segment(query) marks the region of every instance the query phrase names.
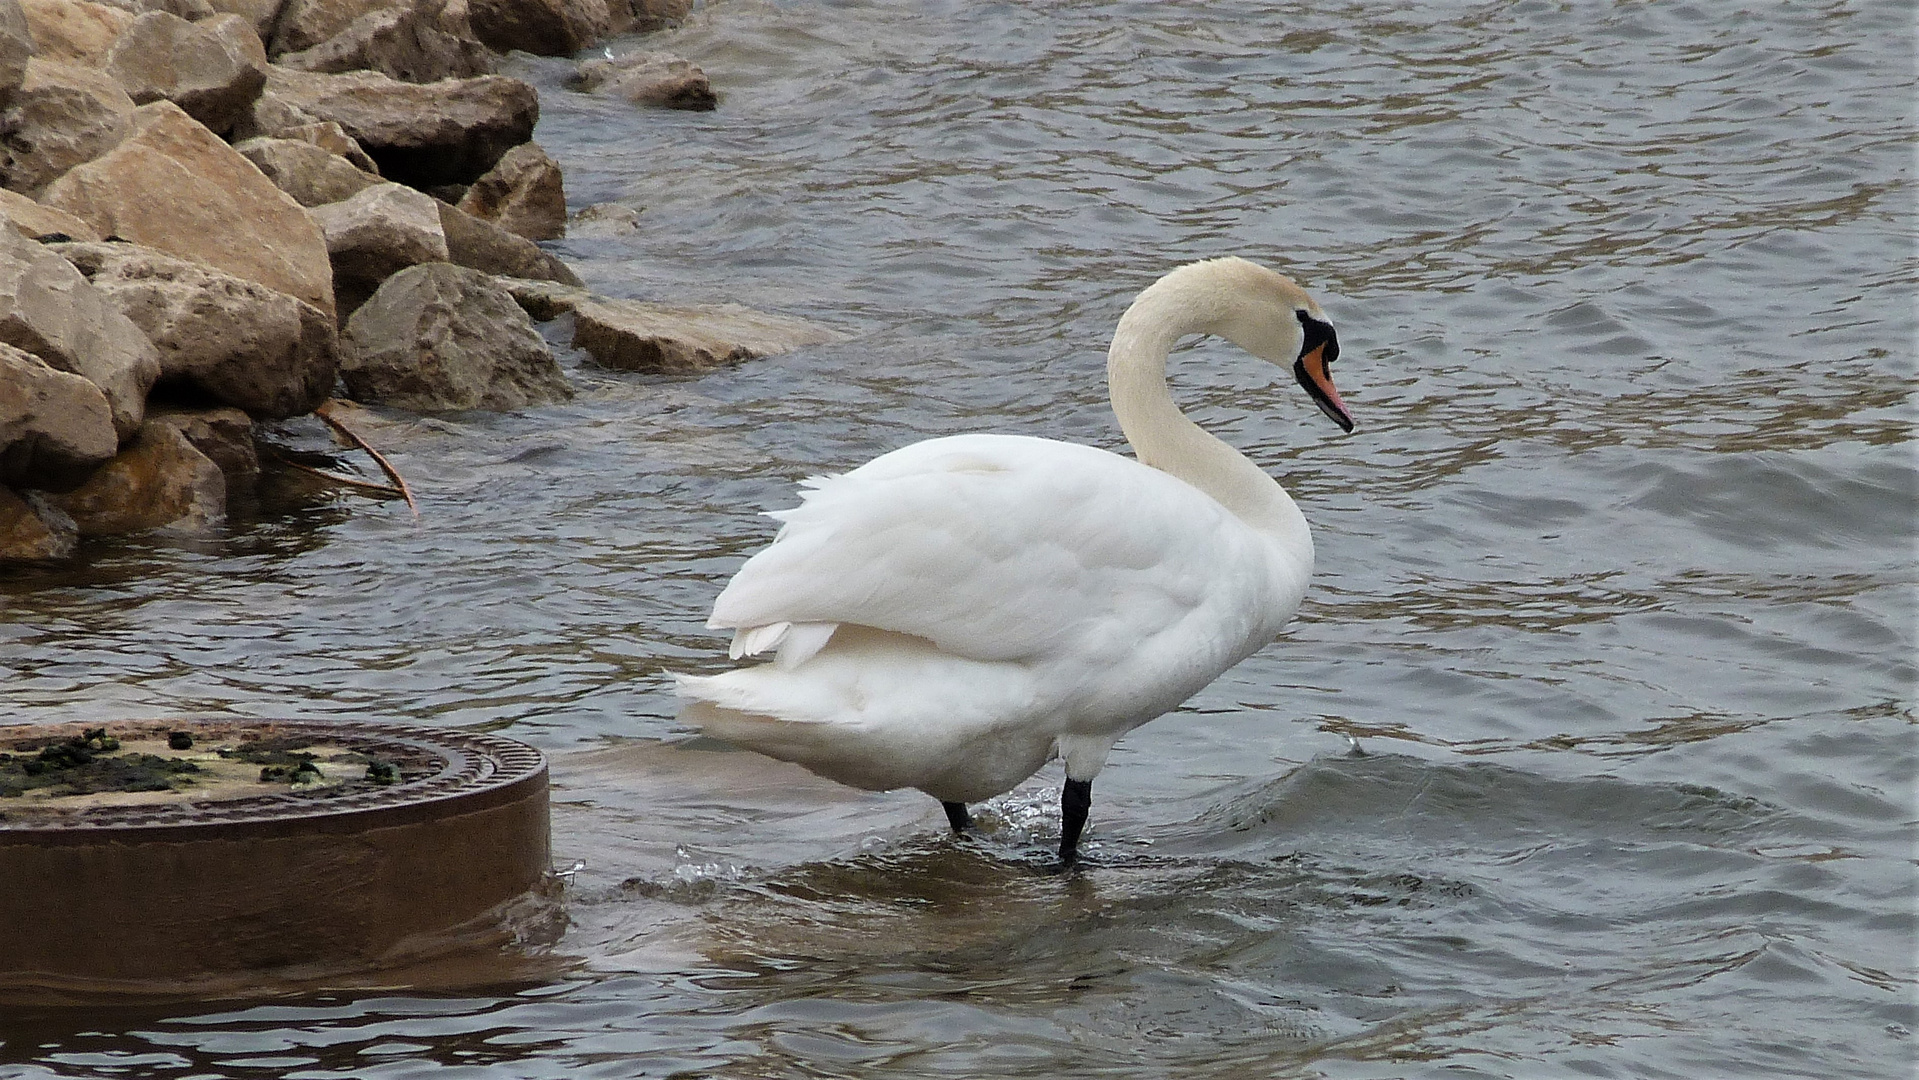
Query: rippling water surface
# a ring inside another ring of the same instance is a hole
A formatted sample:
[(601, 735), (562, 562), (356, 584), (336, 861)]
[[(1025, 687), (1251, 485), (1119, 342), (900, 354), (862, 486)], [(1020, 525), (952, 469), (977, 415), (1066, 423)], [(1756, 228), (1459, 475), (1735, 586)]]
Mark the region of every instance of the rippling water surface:
[[(529, 413), (368, 420), (424, 501), (419, 524), (394, 505), (321, 495), (238, 520), (220, 541), (96, 545), (84, 566), (0, 577), (0, 671), (8, 720), (219, 714), (376, 717), (504, 730), (554, 755), (556, 860), (587, 863), (570, 886), (561, 973), (436, 993), (364, 990), (145, 1010), (16, 1010), (0, 1019), (0, 1075), (35, 1076), (1906, 1076), (1914, 1061), (1914, 293), (1912, 8), (1903, 2), (1728, 4), (803, 3), (715, 0), (686, 29), (652, 42), (703, 64), (724, 95), (715, 114), (650, 113), (564, 91), (561, 64), (524, 60), (574, 201), (641, 208), (637, 232), (581, 232), (557, 245), (600, 292), (669, 300), (735, 300), (842, 328), (847, 342), (688, 380), (574, 369), (576, 401)], [(1056, 825), (1056, 770), (984, 808), (984, 835), (954, 842), (924, 795), (861, 795), (682, 733), (661, 670), (722, 667), (725, 642), (702, 628), (706, 606), (798, 481), (922, 436), (984, 427), (1117, 445), (1101, 382), (1105, 336), (1131, 294), (1179, 260), (1228, 252), (1286, 267), (1318, 293), (1342, 334), (1341, 380), (1361, 427), (1342, 437), (1276, 372), (1209, 342), (1183, 352), (1175, 379), (1190, 410), (1285, 479), (1319, 536), (1319, 576), (1289, 633), (1173, 714), (1127, 737), (1100, 779), (1085, 873), (1040, 873)]]

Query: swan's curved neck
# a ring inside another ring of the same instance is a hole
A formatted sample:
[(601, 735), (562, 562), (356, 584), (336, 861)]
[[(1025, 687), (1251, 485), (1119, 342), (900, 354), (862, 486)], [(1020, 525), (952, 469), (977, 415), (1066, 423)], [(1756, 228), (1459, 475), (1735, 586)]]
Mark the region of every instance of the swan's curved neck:
[(1242, 520), (1310, 563), (1312, 556), (1310, 534), (1303, 515), (1280, 485), (1238, 450), (1202, 429), (1177, 407), (1166, 382), (1166, 366), (1172, 348), (1183, 335), (1212, 333), (1221, 316), (1217, 298), (1192, 296), (1156, 288), (1145, 291), (1121, 317), (1109, 352), (1108, 375), (1110, 399), (1121, 429), (1141, 462), (1180, 478), (1209, 495)]

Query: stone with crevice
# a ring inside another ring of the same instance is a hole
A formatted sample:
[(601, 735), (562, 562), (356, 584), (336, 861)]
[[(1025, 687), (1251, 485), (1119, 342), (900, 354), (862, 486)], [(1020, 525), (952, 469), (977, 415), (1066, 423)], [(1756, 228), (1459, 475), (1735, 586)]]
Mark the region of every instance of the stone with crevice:
[(38, 493), (14, 491), (0, 485), (0, 565), (62, 560), (71, 556), (77, 548), (78, 531), (71, 517)]
[(471, 185), (456, 205), (470, 215), (492, 221), (509, 231), (535, 241), (561, 238), (565, 235), (567, 212), (562, 170), (538, 144), (528, 142), (512, 149), (488, 172)]
[(343, 201), (317, 206), (311, 212), (325, 234), (334, 277), (334, 288), (340, 313), (350, 315), (385, 280), (405, 268), (423, 263), (450, 261), (449, 250), (436, 199), (397, 183), (381, 182)]
[(144, 418), (146, 396), (161, 372), (157, 351), (140, 329), (118, 310), (64, 258), (11, 229), (0, 229), (0, 341), (38, 357), (54, 368), (85, 378), (101, 390), (107, 401), (118, 440), (130, 439)]
[(311, 208), (342, 201), (384, 182), (381, 178), (356, 166), (340, 155), (308, 141), (290, 138), (257, 137), (235, 144), (235, 149), (255, 165), (272, 182), (304, 207)]
[(257, 283), (130, 243), (56, 244), (51, 248), (74, 265), (104, 298), (138, 327), (154, 345), (162, 366), (157, 385), (233, 407), (265, 420), (306, 414), (331, 394), (338, 371), (338, 341), (332, 318), (311, 305)]
[(92, 471), (115, 455), (118, 445), (111, 409), (101, 389), (81, 376), (57, 370), (38, 357), (8, 344), (0, 344), (0, 484), (67, 491), (83, 482)]

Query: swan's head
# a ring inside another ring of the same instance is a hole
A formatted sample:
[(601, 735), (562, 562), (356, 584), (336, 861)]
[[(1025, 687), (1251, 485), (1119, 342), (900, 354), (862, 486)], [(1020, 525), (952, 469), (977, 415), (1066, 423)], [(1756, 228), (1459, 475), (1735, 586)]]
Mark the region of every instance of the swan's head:
[(1331, 379), (1330, 366), (1340, 353), (1336, 333), (1317, 303), (1293, 279), (1242, 258), (1224, 257), (1185, 265), (1172, 271), (1141, 295), (1141, 301), (1158, 292), (1184, 310), (1190, 331), (1218, 335), (1254, 355), (1284, 367), (1288, 366), (1319, 409), (1345, 431), (1353, 431), (1354, 423)]

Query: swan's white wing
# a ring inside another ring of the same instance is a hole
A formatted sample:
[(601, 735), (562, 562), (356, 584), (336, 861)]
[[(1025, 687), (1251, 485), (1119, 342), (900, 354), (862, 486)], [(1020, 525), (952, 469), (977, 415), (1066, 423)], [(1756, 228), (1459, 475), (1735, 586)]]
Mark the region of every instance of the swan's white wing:
[[(1126, 458), (1089, 447), (1017, 436), (966, 435), (915, 443), (843, 475), (809, 481), (800, 506), (773, 514), (785, 522), (774, 542), (749, 560), (718, 598), (709, 626), (739, 630), (753, 653), (788, 637), (781, 625), (857, 624), (922, 637), (953, 656), (1004, 661), (1046, 655), (1058, 644), (1077, 653), (1117, 656), (1138, 648), (1142, 638), (1177, 627), (1198, 609), (1208, 610), (1208, 633), (1244, 633), (1244, 619), (1217, 619), (1236, 591), (1270, 596), (1271, 563), (1255, 535), (1216, 502), (1183, 482)], [(815, 632), (805, 642), (809, 655), (825, 643)]]

